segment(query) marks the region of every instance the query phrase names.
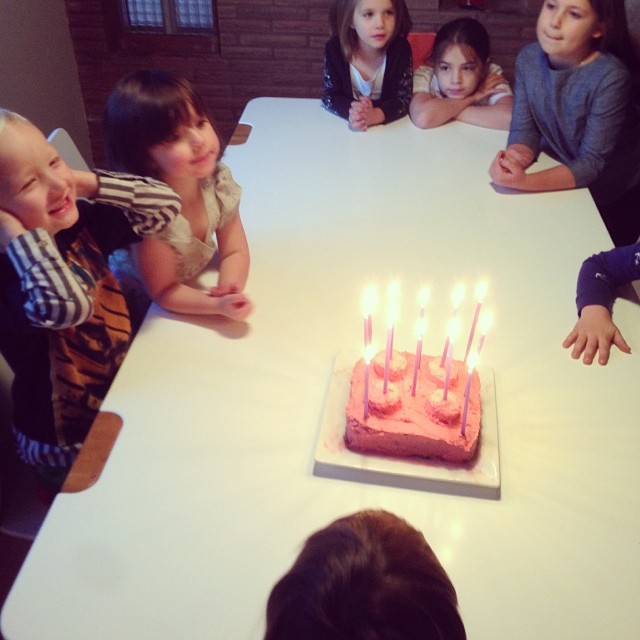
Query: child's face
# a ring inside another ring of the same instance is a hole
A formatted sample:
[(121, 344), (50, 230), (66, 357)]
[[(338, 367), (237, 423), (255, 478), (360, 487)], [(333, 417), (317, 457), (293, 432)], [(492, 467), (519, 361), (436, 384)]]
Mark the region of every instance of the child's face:
[(180, 125), (169, 139), (152, 147), (149, 152), (151, 158), (158, 170), (158, 174), (162, 179), (170, 184), (194, 178), (198, 179), (210, 176), (214, 171), (220, 151), (220, 145), (219, 140), (209, 120), (197, 114), (192, 107), (189, 107), (189, 121)]
[(27, 122), (10, 122), (0, 134), (0, 208), (15, 216), (27, 230), (41, 228), (54, 235), (61, 230), (71, 227), (78, 219), (79, 213), (76, 204), (76, 185), (72, 172), (53, 147), (36, 127)]
[(436, 63), (435, 72), (439, 87), (445, 97), (453, 99), (462, 99), (474, 94), (481, 81), (485, 71), (485, 64), (475, 56), (470, 57), (463, 52), (459, 45), (451, 45), (445, 51), (440, 61)]
[(588, 0), (546, 0), (543, 4), (537, 23), (537, 37), (541, 47), (548, 56), (553, 67), (560, 68), (569, 68), (577, 66), (582, 62), (594, 51), (595, 39), (603, 36), (603, 28), (596, 13)]
[(396, 20), (396, 13), (391, 0), (359, 0), (356, 4), (353, 17), (353, 27), (358, 35), (360, 47), (368, 47), (376, 50), (383, 49), (389, 42), (395, 32)]

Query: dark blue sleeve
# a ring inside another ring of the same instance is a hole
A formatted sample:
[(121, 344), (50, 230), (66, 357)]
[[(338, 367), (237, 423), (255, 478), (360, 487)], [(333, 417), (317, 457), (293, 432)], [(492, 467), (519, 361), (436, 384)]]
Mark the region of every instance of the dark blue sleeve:
[(334, 36), (326, 43), (323, 73), (323, 86), (322, 103), (327, 110), (343, 118), (348, 119), (350, 106), (354, 99), (349, 70), (349, 66), (342, 52), (341, 46), (338, 38)]
[(410, 46), (406, 38), (398, 37), (389, 45), (387, 53), (387, 61), (380, 100), (374, 101), (374, 106), (381, 108), (385, 115), (385, 123), (392, 122), (406, 115), (408, 111), (413, 91), (412, 55)]
[(579, 314), (584, 306), (595, 304), (605, 306), (611, 313), (617, 293), (617, 288), (640, 278), (640, 242), (633, 245), (621, 247), (594, 255), (583, 262), (578, 278), (576, 302)]

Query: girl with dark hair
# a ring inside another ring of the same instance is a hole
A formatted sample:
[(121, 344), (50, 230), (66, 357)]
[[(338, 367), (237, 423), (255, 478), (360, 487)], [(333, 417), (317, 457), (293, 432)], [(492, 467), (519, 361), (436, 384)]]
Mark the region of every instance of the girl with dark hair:
[(310, 536), (292, 567), (274, 586), (267, 603), (267, 622), (264, 640), (389, 640), (465, 640), (466, 634), (457, 606), (456, 592), (444, 569), (421, 533), (393, 514), (384, 511), (367, 510), (342, 518)]
[(429, 59), (415, 70), (413, 78), (413, 96), (410, 106), (410, 115), (414, 124), (420, 128), (433, 128), (454, 120), (494, 129), (509, 129), (513, 99), (513, 93), (499, 66), (490, 61), (490, 42), (489, 35), (481, 23), (471, 18), (460, 18), (443, 25), (437, 33)]
[[(108, 99), (105, 116), (105, 126), (109, 158), (113, 168), (148, 175), (167, 183), (182, 198), (182, 213), (164, 232), (133, 247), (133, 262), (151, 298), (168, 310), (180, 313), (222, 315), (234, 320), (244, 320), (253, 307), (243, 291), (249, 272), (249, 248), (239, 213), (241, 190), (226, 166), (219, 162), (220, 143), (201, 97), (187, 80), (161, 70), (143, 70), (127, 75), (119, 81)], [(188, 284), (211, 263), (215, 257), (219, 262), (218, 285), (205, 291)]]

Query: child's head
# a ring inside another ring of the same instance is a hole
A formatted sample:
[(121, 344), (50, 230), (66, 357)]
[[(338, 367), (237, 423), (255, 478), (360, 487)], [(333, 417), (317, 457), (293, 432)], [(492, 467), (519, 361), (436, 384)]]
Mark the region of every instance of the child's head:
[(445, 97), (456, 99), (462, 99), (474, 93), (486, 75), (488, 69), (490, 52), (490, 40), (489, 35), (484, 26), (477, 20), (465, 17), (454, 20), (445, 24), (438, 30), (429, 59), (433, 67), (441, 91)]
[(0, 208), (16, 217), (27, 230), (38, 228), (42, 228), (53, 235), (62, 230), (71, 227), (78, 219), (79, 213), (76, 204), (76, 185), (72, 172), (59, 155), (57, 151), (46, 139), (40, 130), (23, 117), (10, 111), (0, 109)]
[[(619, 13), (615, 7), (616, 0), (544, 0), (538, 19), (536, 30), (538, 41), (543, 50), (548, 55), (552, 65), (560, 67), (576, 67), (595, 51), (605, 49), (610, 40), (609, 33), (613, 36)], [(624, 17), (624, 7), (621, 13)]]
[(455, 590), (446, 573), (421, 533), (393, 514), (383, 511), (363, 511), (340, 519), (309, 537), (292, 567), (273, 588), (268, 601), (265, 640), (289, 640), (296, 637), (311, 640), (380, 640), (384, 638), (401, 638), (405, 640), (462, 640), (467, 637), (458, 610)]
[(198, 177), (209, 175), (215, 166), (219, 154), (220, 144), (210, 119), (203, 99), (187, 80), (165, 71), (152, 69), (136, 71), (123, 77), (117, 84), (108, 99), (105, 114), (105, 133), (110, 166), (115, 170), (150, 176), (164, 181), (170, 176), (182, 177), (184, 171)]
[(411, 30), (412, 23), (405, 0), (336, 0), (330, 8), (330, 21), (332, 33), (338, 36), (346, 59), (350, 60), (362, 45), (384, 50), (397, 36), (406, 37)]

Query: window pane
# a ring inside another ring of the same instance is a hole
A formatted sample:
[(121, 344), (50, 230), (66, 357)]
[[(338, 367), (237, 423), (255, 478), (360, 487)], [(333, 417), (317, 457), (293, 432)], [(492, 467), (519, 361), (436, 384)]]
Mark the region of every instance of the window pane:
[(162, 0), (123, 0), (124, 8), (130, 25), (133, 29), (140, 28), (164, 28), (164, 23), (162, 9)]
[(178, 29), (188, 29), (211, 30), (213, 26), (212, 5), (211, 0), (176, 0), (176, 19)]

